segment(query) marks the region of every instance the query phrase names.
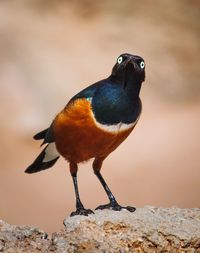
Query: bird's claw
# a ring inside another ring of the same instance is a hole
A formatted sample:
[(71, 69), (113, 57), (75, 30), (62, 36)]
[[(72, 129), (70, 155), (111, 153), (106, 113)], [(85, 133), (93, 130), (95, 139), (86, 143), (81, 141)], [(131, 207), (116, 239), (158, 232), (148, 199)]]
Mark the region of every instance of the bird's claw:
[(121, 211), (119, 210), (125, 209), (129, 211), (129, 212), (133, 212), (137, 209), (135, 207), (127, 206), (128, 207), (123, 207), (116, 202), (116, 203), (114, 202), (113, 204), (111, 201), (111, 203), (103, 205), (98, 206), (95, 210), (99, 210), (108, 209), (116, 211)]
[(80, 208), (70, 214), (71, 217), (77, 215), (81, 215), (88, 216), (90, 214), (94, 214), (94, 212), (92, 210), (83, 208)]
[(136, 208), (131, 206), (126, 206), (128, 207), (122, 207), (124, 208), (130, 212), (132, 212), (136, 211)]

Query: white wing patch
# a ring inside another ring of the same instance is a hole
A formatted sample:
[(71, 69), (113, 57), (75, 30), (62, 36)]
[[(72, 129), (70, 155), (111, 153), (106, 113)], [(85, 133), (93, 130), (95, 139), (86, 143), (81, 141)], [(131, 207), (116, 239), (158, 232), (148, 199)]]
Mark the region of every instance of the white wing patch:
[(56, 147), (55, 142), (48, 144), (47, 148), (45, 150), (45, 155), (42, 162), (48, 162), (53, 160), (59, 157), (60, 155), (57, 150)]

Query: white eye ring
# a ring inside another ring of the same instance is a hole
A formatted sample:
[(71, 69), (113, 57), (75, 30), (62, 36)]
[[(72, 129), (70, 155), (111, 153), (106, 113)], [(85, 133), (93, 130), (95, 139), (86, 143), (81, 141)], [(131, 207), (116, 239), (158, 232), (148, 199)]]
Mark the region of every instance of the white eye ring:
[(119, 58), (118, 56), (117, 63), (120, 64), (121, 64), (123, 60), (123, 57), (121, 55)]
[(145, 65), (144, 61), (141, 61), (140, 64), (141, 69), (144, 69)]

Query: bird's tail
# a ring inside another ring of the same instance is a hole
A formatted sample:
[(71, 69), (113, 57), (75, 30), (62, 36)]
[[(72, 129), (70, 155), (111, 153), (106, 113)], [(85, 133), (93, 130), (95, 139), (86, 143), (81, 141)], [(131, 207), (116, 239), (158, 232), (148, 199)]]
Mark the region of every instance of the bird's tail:
[(47, 169), (51, 167), (55, 164), (59, 157), (60, 156), (57, 150), (54, 141), (53, 143), (49, 143), (43, 150), (35, 160), (25, 171), (27, 173), (32, 173), (39, 172), (39, 171)]

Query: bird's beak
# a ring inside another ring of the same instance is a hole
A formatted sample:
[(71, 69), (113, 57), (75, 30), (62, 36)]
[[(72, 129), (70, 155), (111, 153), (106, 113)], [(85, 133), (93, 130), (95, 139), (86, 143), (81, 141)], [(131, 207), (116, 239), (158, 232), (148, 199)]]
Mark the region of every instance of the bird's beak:
[(127, 70), (128, 69), (134, 69), (135, 72), (141, 73), (140, 78), (141, 76), (141, 80), (142, 82), (145, 81), (145, 72), (141, 70), (141, 69), (136, 62), (136, 61), (138, 58), (133, 56), (126, 62), (126, 66), (128, 66)]
[(132, 56), (126, 63), (126, 67), (128, 65), (132, 65), (135, 71), (136, 70), (138, 69), (139, 71), (138, 65), (136, 64), (134, 56)]

